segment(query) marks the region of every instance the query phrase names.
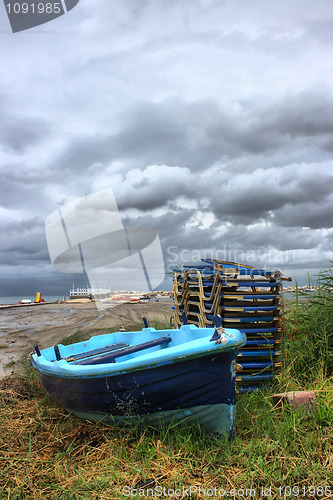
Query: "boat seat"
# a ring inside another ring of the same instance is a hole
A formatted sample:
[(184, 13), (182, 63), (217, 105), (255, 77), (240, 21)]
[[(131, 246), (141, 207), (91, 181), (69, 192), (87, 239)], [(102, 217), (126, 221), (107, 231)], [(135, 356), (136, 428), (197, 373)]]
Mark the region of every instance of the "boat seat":
[(169, 343), (172, 339), (169, 337), (163, 337), (153, 340), (140, 344), (123, 348), (116, 351), (107, 353), (101, 356), (94, 357), (93, 359), (85, 359), (77, 361), (75, 359), (73, 363), (80, 365), (90, 365), (106, 363), (111, 363), (115, 362), (115, 358), (138, 352), (142, 350), (157, 346), (163, 344)]
[(119, 343), (115, 343), (110, 345), (102, 347), (103, 348), (94, 349), (89, 351), (83, 352), (76, 354), (63, 358), (64, 359), (69, 362), (74, 361), (81, 359), (98, 355), (113, 351), (117, 349), (123, 348), (128, 346), (130, 344)]

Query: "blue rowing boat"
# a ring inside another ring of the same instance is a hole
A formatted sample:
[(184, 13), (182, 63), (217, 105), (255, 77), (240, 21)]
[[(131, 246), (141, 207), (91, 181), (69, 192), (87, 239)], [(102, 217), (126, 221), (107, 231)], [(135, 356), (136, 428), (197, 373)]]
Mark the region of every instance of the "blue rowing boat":
[(235, 356), (246, 341), (246, 335), (235, 329), (211, 328), (200, 328), (188, 323), (177, 330), (157, 330), (147, 327), (137, 332), (118, 332), (92, 337), (87, 341), (66, 346), (61, 344), (41, 350), (36, 345), (31, 361), (45, 390), (62, 407), (80, 417), (118, 425), (141, 422), (154, 426), (182, 420), (201, 425), (210, 434), (224, 434), (230, 438), (235, 431), (235, 409), (236, 400), (235, 381)]

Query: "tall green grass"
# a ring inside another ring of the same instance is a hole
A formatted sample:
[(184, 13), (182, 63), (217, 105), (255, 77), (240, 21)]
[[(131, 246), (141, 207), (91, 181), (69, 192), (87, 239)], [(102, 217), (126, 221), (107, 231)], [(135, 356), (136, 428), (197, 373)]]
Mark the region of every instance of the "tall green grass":
[(333, 267), (331, 266), (320, 272), (315, 282), (309, 281), (309, 287), (317, 286), (315, 290), (297, 295), (296, 304), (288, 310), (286, 319), (287, 327), (286, 343), (287, 355), (286, 363), (290, 376), (299, 382), (305, 384), (312, 382), (320, 377), (323, 379), (333, 374)]

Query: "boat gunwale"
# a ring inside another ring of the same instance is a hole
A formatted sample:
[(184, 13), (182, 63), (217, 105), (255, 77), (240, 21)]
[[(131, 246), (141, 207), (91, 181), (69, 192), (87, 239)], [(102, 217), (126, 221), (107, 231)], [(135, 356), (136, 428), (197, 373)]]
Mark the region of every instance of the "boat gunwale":
[[(156, 330), (153, 328), (142, 329), (143, 332), (151, 331), (151, 333), (172, 332), (179, 332), (182, 330), (206, 330), (210, 333), (203, 337), (166, 347), (147, 353), (114, 363), (104, 363), (92, 365), (81, 365), (68, 363), (64, 358), (58, 361), (49, 361), (43, 356), (43, 352), (52, 348), (48, 348), (41, 350), (41, 357), (34, 353), (31, 357), (31, 361), (34, 368), (43, 375), (66, 378), (104, 377), (129, 373), (141, 370), (152, 369), (158, 366), (176, 363), (188, 359), (198, 358), (229, 351), (236, 351), (242, 347), (246, 342), (246, 335), (236, 329), (225, 329), (228, 335), (226, 344), (218, 344), (210, 341), (215, 329), (213, 328), (199, 328), (194, 325), (183, 325), (180, 329), (174, 330)], [(111, 334), (105, 334), (97, 337), (102, 337)]]

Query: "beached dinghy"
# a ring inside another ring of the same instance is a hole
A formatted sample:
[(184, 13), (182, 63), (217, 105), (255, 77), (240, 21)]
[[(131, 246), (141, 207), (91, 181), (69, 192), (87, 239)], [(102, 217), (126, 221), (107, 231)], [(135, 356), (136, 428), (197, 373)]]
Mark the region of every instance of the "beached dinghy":
[(93, 337), (86, 341), (67, 346), (59, 345), (41, 350), (37, 346), (31, 360), (44, 388), (55, 401), (69, 411), (80, 417), (92, 420), (102, 420), (107, 423), (120, 424), (141, 421), (154, 426), (182, 419), (205, 426), (206, 432), (232, 435), (235, 428), (235, 372), (234, 361), (236, 353), (246, 343), (246, 336), (235, 329), (202, 328), (189, 324), (177, 330), (157, 330), (148, 327), (138, 332), (117, 332)]

